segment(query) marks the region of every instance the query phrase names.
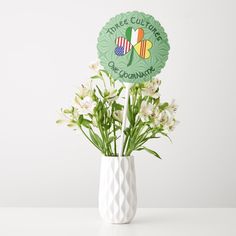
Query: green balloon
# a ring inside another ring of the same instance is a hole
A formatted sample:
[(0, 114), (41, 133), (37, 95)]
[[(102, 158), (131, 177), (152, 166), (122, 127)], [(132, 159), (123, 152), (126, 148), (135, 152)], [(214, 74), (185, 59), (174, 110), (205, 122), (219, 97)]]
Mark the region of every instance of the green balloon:
[(140, 83), (151, 80), (154, 76), (158, 74), (165, 65), (168, 58), (169, 46), (167, 35), (159, 22), (155, 20), (153, 16), (140, 12), (135, 11), (133, 12), (122, 13), (110, 19), (102, 29), (99, 35), (97, 47), (101, 65), (112, 75), (114, 79), (117, 79), (123, 82), (134, 83)]

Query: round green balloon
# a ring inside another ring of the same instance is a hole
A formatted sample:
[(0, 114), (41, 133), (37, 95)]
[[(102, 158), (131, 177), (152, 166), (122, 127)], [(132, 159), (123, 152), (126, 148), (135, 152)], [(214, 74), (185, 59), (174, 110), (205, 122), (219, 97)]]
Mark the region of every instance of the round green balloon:
[(123, 82), (134, 83), (139, 83), (150, 80), (157, 74), (158, 74), (165, 65), (168, 58), (169, 45), (167, 35), (160, 23), (151, 16), (141, 12), (134, 11), (134, 12), (121, 13), (110, 20), (102, 29), (99, 35), (97, 47), (101, 65), (112, 75), (114, 79), (117, 79)]

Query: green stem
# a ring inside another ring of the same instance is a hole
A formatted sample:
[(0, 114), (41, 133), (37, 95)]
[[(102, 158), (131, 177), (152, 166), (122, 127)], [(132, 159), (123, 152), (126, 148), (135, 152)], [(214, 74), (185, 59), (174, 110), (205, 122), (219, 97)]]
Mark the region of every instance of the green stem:
[(112, 154), (112, 152), (111, 143), (108, 144), (109, 137), (106, 129), (105, 131), (105, 135), (107, 144), (108, 154), (110, 157)]
[(116, 140), (116, 133), (115, 126), (115, 122), (113, 119), (113, 127), (114, 141), (114, 154), (116, 157), (117, 153)]
[(103, 131), (101, 126), (99, 124), (98, 127), (103, 141), (104, 143), (104, 148), (105, 150), (104, 151), (105, 155), (109, 155), (108, 151), (106, 138)]
[(79, 127), (80, 129), (87, 139), (97, 148), (102, 152), (104, 151), (100, 149), (89, 137), (84, 131), (80, 125)]
[(129, 144), (133, 143), (133, 134), (135, 130), (138, 126), (138, 122), (137, 124), (135, 124), (136, 118), (135, 109), (137, 101), (137, 92), (138, 92), (136, 88), (134, 86), (135, 92), (134, 90), (134, 95), (131, 95), (131, 103), (128, 105), (130, 106), (129, 108), (130, 112), (132, 112), (131, 116), (134, 123), (133, 126), (131, 123), (130, 126), (130, 133), (129, 137), (126, 137), (124, 145), (124, 151), (125, 155), (129, 156), (132, 152), (131, 145)]
[(134, 52), (134, 48), (132, 46), (131, 52), (130, 59), (127, 65), (128, 66), (130, 66), (132, 64)]
[(100, 77), (102, 80), (105, 90), (107, 89), (106, 86), (106, 85), (102, 72), (100, 71), (99, 73)]
[(135, 149), (136, 144), (136, 140), (143, 128), (143, 124), (140, 123), (140, 119), (135, 126), (131, 129), (130, 136), (128, 140), (126, 154), (127, 156), (131, 155), (132, 151), (136, 150)]
[[(116, 140), (116, 136), (115, 123), (115, 119), (112, 119), (113, 128), (114, 142), (114, 154), (116, 157), (117, 153)], [(112, 116), (114, 111), (114, 106), (112, 104)]]
[[(149, 127), (148, 129), (144, 131), (144, 132), (139, 135), (138, 134), (139, 138), (135, 140), (135, 145), (134, 150), (138, 148), (138, 147), (142, 145), (147, 141), (148, 141), (151, 136), (149, 137), (148, 137), (150, 134), (150, 130), (151, 130)], [(143, 140), (147, 139), (146, 140), (146, 141)], [(142, 132), (142, 129), (141, 130)]]

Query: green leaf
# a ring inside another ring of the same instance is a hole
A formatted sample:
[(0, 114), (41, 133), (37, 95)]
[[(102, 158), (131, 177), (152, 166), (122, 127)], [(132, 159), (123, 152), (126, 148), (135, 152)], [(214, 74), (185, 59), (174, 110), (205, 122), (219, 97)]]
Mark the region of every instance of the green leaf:
[(109, 144), (115, 140), (117, 140), (117, 137), (113, 136), (111, 138), (110, 136), (108, 140), (108, 144)]
[(125, 135), (128, 136), (130, 135), (130, 128), (126, 128), (124, 131)]
[(166, 102), (162, 104), (159, 106), (159, 108), (161, 111), (165, 109), (165, 108), (169, 106), (170, 105)]
[(97, 75), (93, 76), (92, 75), (91, 79), (101, 79), (101, 77)]
[(127, 116), (129, 121), (132, 127), (134, 124), (134, 123), (132, 111), (130, 99), (130, 98), (129, 96), (128, 103), (128, 107)]
[(121, 87), (120, 88), (117, 93), (117, 96), (119, 96), (124, 88), (123, 86)]
[(157, 103), (157, 106), (160, 102), (160, 97), (156, 98), (158, 99), (154, 99), (156, 105)]
[(166, 134), (167, 133), (161, 132), (161, 134), (168, 138), (170, 140), (171, 144), (172, 142), (171, 138)]
[(142, 101), (143, 101), (141, 96), (139, 96), (138, 99), (136, 107), (139, 112), (141, 105)]
[(67, 114), (73, 113), (72, 112), (72, 110), (68, 109), (64, 109), (63, 112)]
[(56, 122), (57, 124), (61, 124), (65, 122), (64, 120), (57, 120)]
[(137, 151), (145, 150), (146, 151), (160, 159), (161, 159), (161, 158), (157, 152), (155, 152), (155, 151), (143, 146), (143, 147), (138, 148)]
[(123, 109), (123, 105), (122, 105), (118, 103), (114, 102), (113, 105), (114, 109), (117, 110), (122, 110)]
[(98, 136), (100, 135), (98, 135), (91, 129), (89, 129), (89, 134), (92, 140), (96, 145), (102, 149), (103, 149), (103, 142), (101, 138)]
[(83, 115), (80, 115), (78, 121), (77, 122), (78, 126), (81, 126), (83, 121)]
[(100, 69), (100, 71), (104, 73), (104, 75), (105, 73), (107, 77), (110, 77), (109, 73), (105, 70)]
[(83, 119), (82, 123), (81, 124), (87, 128), (90, 128), (91, 121), (87, 119)]
[(97, 88), (99, 93), (101, 96), (102, 97), (104, 98), (104, 96), (102, 92), (98, 86), (96, 85)]
[(77, 125), (74, 123), (70, 123), (66, 125), (69, 127), (75, 127)]

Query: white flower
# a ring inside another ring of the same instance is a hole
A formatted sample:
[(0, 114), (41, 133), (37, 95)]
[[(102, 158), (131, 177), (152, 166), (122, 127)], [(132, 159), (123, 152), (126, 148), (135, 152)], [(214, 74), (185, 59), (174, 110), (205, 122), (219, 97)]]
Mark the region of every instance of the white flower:
[(120, 122), (122, 123), (123, 117), (123, 110), (117, 110), (113, 112), (113, 115), (114, 119), (115, 119)]
[(96, 105), (96, 102), (93, 101), (91, 97), (87, 96), (82, 99), (78, 100), (78, 111), (80, 115), (92, 114), (94, 109)]
[(118, 91), (116, 89), (112, 88), (108, 91), (107, 89), (105, 92), (105, 97), (110, 101), (114, 101), (119, 97), (117, 95)]
[(139, 115), (140, 119), (144, 122), (149, 121), (150, 116), (152, 115), (153, 109), (153, 104), (149, 103), (146, 101), (142, 101), (141, 106), (139, 113)]
[(159, 125), (160, 125), (161, 121), (160, 122), (161, 118), (161, 114), (159, 109), (157, 108), (159, 107), (155, 107), (153, 112), (152, 115), (152, 120), (151, 127), (155, 127)]
[(178, 124), (179, 124), (179, 121), (178, 121), (174, 119), (170, 122), (169, 126), (169, 130), (172, 131), (173, 131)]
[(161, 96), (160, 95), (157, 91), (161, 83), (161, 81), (157, 78), (153, 80), (144, 84), (144, 89), (143, 87), (142, 92), (143, 96), (148, 96), (153, 98), (157, 98)]
[(161, 119), (160, 121), (163, 126), (164, 131), (166, 132), (173, 131), (176, 126), (179, 122), (175, 119), (173, 112), (169, 112), (168, 110), (164, 110), (161, 114)]
[(98, 61), (94, 62), (89, 65), (89, 68), (97, 73), (97, 71), (98, 73), (101, 68), (101, 66)]
[(168, 112), (167, 113), (165, 109), (164, 112), (163, 110), (160, 114), (160, 122), (164, 127), (167, 126), (168, 126), (168, 121), (169, 123), (172, 119), (172, 118)]
[(90, 96), (92, 94), (91, 83), (90, 79), (89, 81), (84, 84), (82, 84), (79, 88), (77, 92), (77, 95), (81, 98), (85, 98), (83, 97)]
[(178, 106), (175, 102), (175, 100), (172, 100), (171, 104), (169, 104), (169, 107), (168, 105), (167, 110), (171, 113), (175, 113), (177, 111), (178, 107)]

